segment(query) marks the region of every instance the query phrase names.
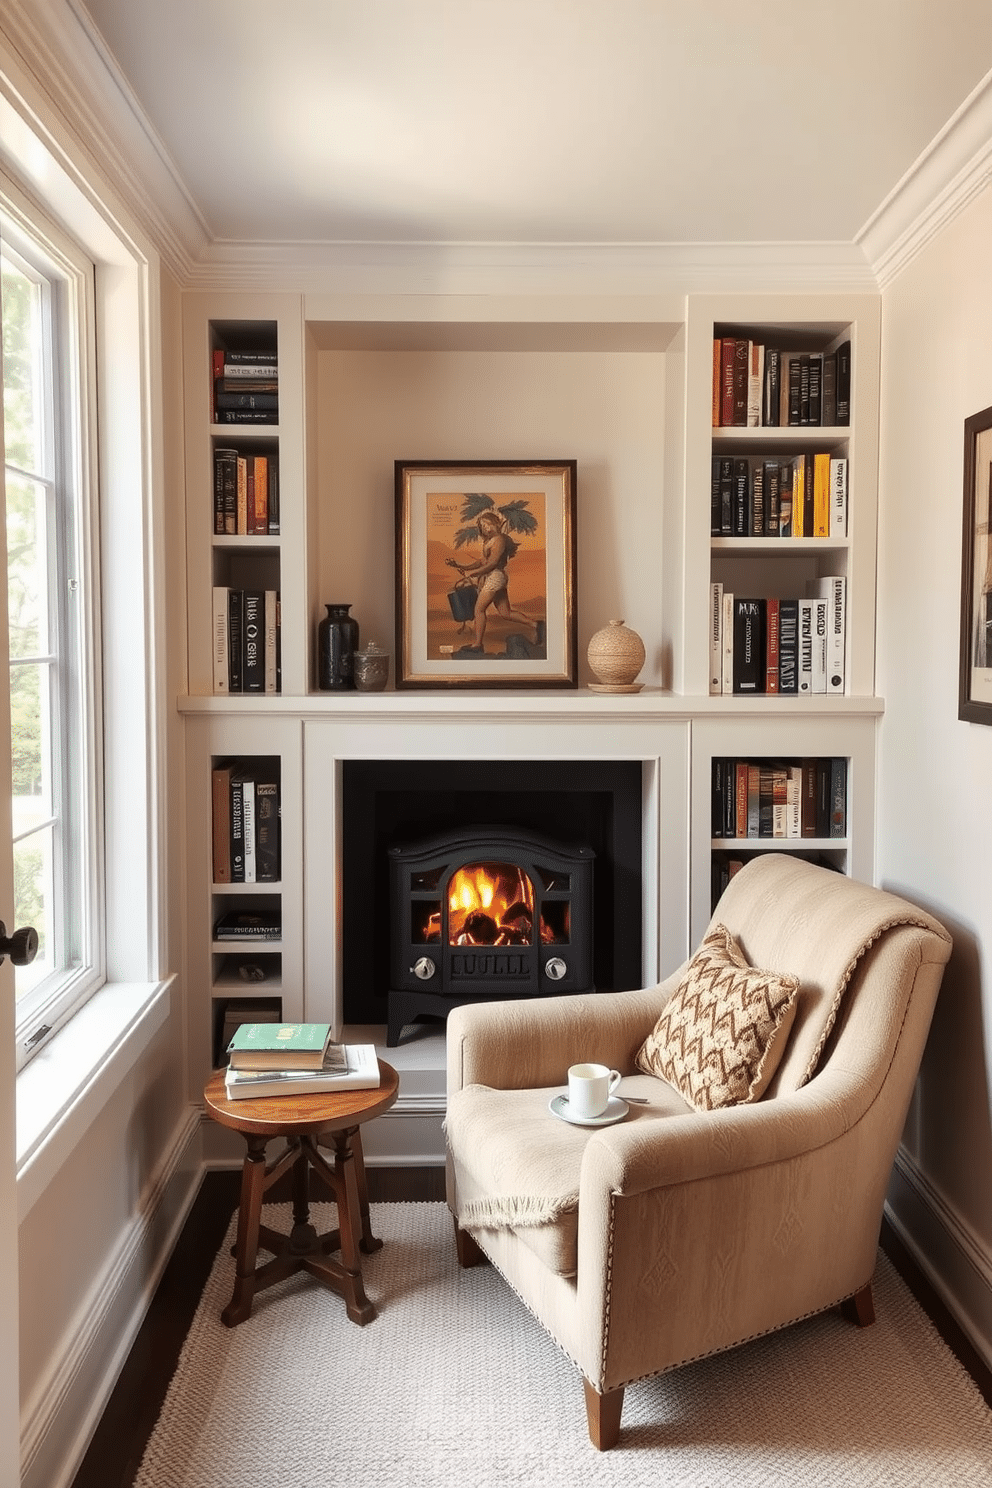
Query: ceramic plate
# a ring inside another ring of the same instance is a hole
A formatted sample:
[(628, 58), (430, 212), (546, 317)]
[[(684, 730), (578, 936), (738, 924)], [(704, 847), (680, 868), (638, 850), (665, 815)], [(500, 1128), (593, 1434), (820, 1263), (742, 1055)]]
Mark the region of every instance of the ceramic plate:
[(548, 1105), (551, 1112), (561, 1119), (575, 1125), (595, 1127), (611, 1125), (621, 1120), (627, 1115), (629, 1108), (626, 1102), (618, 1097), (611, 1095), (605, 1113), (595, 1117), (586, 1117), (570, 1114), (567, 1096), (563, 1093), (552, 1098)]

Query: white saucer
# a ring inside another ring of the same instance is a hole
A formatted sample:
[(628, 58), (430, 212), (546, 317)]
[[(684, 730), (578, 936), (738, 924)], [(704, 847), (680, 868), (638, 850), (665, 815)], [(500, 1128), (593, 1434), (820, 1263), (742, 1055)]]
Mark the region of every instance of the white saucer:
[(629, 1108), (626, 1102), (619, 1097), (611, 1096), (605, 1112), (598, 1116), (587, 1117), (570, 1114), (567, 1096), (563, 1093), (553, 1097), (549, 1103), (550, 1111), (564, 1121), (581, 1126), (599, 1127), (613, 1124), (623, 1119), (628, 1113)]

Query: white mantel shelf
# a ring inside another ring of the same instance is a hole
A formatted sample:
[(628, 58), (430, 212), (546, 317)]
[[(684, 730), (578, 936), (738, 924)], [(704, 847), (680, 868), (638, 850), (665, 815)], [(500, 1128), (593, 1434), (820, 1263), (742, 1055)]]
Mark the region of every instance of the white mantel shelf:
[(811, 719), (815, 717), (880, 716), (884, 711), (884, 700), (875, 696), (723, 696), (685, 695), (647, 688), (637, 694), (603, 694), (582, 687), (574, 690), (482, 690), (465, 689), (293, 695), (282, 694), (178, 696), (177, 711), (188, 715), (406, 720), (442, 717), (467, 720), (490, 717), (497, 711), (501, 719), (572, 722), (624, 718), (638, 721), (732, 717)]

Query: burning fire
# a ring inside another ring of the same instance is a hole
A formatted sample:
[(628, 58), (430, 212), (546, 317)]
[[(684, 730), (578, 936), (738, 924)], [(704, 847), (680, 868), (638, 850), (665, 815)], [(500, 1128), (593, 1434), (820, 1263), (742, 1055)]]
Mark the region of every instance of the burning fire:
[[(530, 878), (518, 866), (507, 864), (471, 864), (457, 870), (449, 883), (449, 944), (486, 946), (531, 945), (533, 938), (534, 912), (534, 891)], [(542, 919), (540, 929), (542, 942), (553, 943), (555, 938)]]

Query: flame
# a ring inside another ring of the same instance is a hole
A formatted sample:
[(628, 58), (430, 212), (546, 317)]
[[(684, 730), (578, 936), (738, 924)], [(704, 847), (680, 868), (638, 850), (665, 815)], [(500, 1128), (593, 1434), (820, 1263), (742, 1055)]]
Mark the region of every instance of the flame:
[[(511, 907), (522, 906), (527, 924), (520, 926), (529, 944), (534, 910), (534, 890), (529, 878), (519, 867), (510, 864), (476, 863), (459, 868), (452, 876), (449, 886), (449, 940), (450, 944), (469, 943), (496, 943), (513, 933), (512, 920), (504, 925), (504, 918)], [(469, 917), (476, 914), (485, 916), (485, 924), (474, 931), (465, 927)]]

